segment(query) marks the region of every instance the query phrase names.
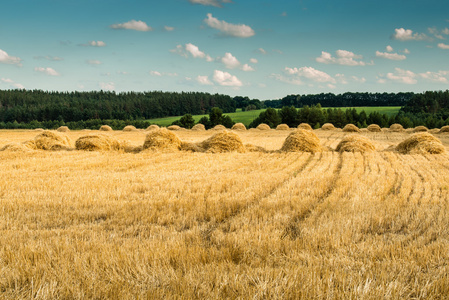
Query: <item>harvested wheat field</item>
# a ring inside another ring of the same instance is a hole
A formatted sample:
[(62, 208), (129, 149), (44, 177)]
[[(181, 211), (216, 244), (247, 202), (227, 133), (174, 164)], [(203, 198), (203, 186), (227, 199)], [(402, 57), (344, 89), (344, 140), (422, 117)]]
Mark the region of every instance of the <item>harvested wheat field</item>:
[[(32, 130), (0, 131), (0, 206), (0, 299), (222, 299), (445, 299), (449, 292), (449, 135), (441, 134), (436, 136), (445, 150), (442, 154), (403, 154), (394, 149), (412, 135), (404, 132), (363, 132), (356, 135), (370, 139), (377, 148), (369, 152), (340, 152), (328, 150), (314, 153), (279, 151), (292, 131), (272, 130), (253, 130), (230, 132), (155, 129), (144, 133), (137, 131), (111, 131), (106, 134), (137, 147), (172, 148), (177, 151), (142, 151), (138, 153), (119, 151), (43, 150), (9, 151), (7, 147), (19, 149), (24, 142), (34, 140), (39, 133)], [(234, 151), (222, 153), (178, 151), (185, 144), (198, 145), (216, 135), (233, 133), (238, 136), (215, 136), (216, 142), (232, 141)], [(334, 149), (349, 134), (333, 130), (306, 131), (315, 134), (323, 148)], [(77, 141), (85, 132), (72, 130), (66, 133), (68, 141)], [(241, 144), (250, 146), (240, 154)]]

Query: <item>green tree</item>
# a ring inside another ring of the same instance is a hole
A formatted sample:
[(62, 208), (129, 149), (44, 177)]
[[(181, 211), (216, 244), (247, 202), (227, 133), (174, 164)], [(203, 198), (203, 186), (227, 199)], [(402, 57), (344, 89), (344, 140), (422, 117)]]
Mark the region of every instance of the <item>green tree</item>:
[(290, 127), (296, 127), (299, 125), (298, 120), (298, 113), (297, 109), (293, 106), (284, 106), (279, 112), (279, 114), (281, 118), (281, 123), (287, 124)]

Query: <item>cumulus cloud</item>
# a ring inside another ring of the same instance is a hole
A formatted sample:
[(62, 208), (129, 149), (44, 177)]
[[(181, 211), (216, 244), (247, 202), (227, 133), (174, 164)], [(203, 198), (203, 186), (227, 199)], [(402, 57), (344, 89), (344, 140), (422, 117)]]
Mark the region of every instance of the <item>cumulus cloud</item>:
[(22, 66), (21, 62), (22, 60), (18, 57), (16, 57), (8, 55), (8, 53), (1, 49), (0, 50), (0, 63), (7, 64), (14, 64), (20, 66)]
[(268, 52), (264, 49), (262, 48), (260, 48), (256, 51), (264, 55), (268, 54), (266, 53)]
[(214, 72), (213, 79), (216, 83), (222, 86), (235, 87), (240, 87), (244, 84), (235, 76), (230, 74), (231, 73), (221, 71), (219, 70), (215, 70)]
[(102, 63), (101, 61), (97, 60), (86, 60), (86, 63), (92, 65), (101, 65)]
[(141, 31), (152, 31), (153, 29), (144, 22), (142, 21), (141, 21), (132, 20), (125, 23), (119, 23), (111, 25), (110, 27), (114, 29), (123, 29)]
[(258, 63), (258, 60), (254, 58), (251, 58), (250, 61), (251, 63), (256, 64)]
[(392, 52), (394, 50), (389, 44), (386, 48), (387, 53), (388, 52)]
[(188, 43), (183, 46), (181, 45), (177, 45), (175, 49), (168, 50), (171, 52), (179, 55), (188, 59), (189, 55), (194, 58), (199, 58), (204, 59), (209, 62), (213, 62), (213, 58), (209, 55), (200, 50), (198, 46), (194, 45), (195, 44)]
[(419, 76), (413, 72), (408, 70), (404, 70), (399, 68), (395, 68), (395, 72), (391, 73), (387, 73), (386, 78), (392, 81), (400, 83), (409, 84), (415, 84), (417, 83), (417, 79), (415, 79)]
[[(221, 3), (217, 0), (189, 0), (190, 3), (194, 4), (198, 4), (207, 6), (222, 7)], [(222, 1), (225, 2), (229, 2), (227, 1)]]
[(336, 53), (336, 57), (333, 57), (330, 53), (323, 51), (322, 52), (321, 56), (316, 58), (316, 61), (320, 63), (330, 64), (334, 64), (350, 66), (364, 66), (367, 64), (364, 62), (359, 60), (363, 58), (363, 56), (355, 54), (352, 52), (344, 50), (337, 50)]
[(402, 51), (402, 52), (406, 54), (410, 54), (410, 52), (407, 48)]
[(246, 72), (256, 71), (254, 69), (254, 68), (247, 64), (245, 64), (242, 66), (242, 70)]
[(159, 72), (157, 71), (150, 71), (150, 75), (155, 76), (159, 76), (159, 77), (163, 75)]
[(60, 76), (60, 73), (59, 73), (55, 70), (53, 68), (47, 67), (48, 68), (40, 67), (35, 67), (34, 71), (35, 70), (37, 72), (43, 73), (50, 76)]
[(336, 74), (335, 77), (336, 81), (341, 84), (347, 84), (351, 82), (356, 83), (365, 83), (366, 81), (367, 80), (363, 77), (352, 76), (348, 77), (346, 75), (342, 74)]
[(422, 33), (413, 33), (413, 31), (409, 29), (399, 28), (400, 29), (395, 29), (395, 32), (392, 37), (394, 39), (402, 41), (416, 41), (429, 40), (429, 38), (426, 34)]
[(107, 90), (111, 91), (115, 90), (115, 83), (113, 82), (104, 83), (106, 82), (100, 82), (99, 85), (102, 90)]
[(176, 28), (168, 26), (164, 26), (164, 30), (167, 31), (172, 31)]
[(285, 82), (290, 84), (299, 85), (309, 84), (310, 86), (314, 83), (320, 83), (322, 84), (327, 83), (329, 87), (329, 85), (334, 85), (338, 81), (328, 74), (322, 71), (314, 69), (313, 67), (307, 67), (295, 68), (285, 67), (284, 72), (285, 76), (280, 74), (272, 74), (271, 77), (277, 80)]
[(55, 56), (34, 56), (33, 58), (37, 60), (41, 60), (58, 61), (62, 61), (63, 59), (63, 58)]
[(179, 75), (177, 73), (161, 72), (153, 70), (149, 72), (151, 76), (156, 76), (160, 77), (165, 76), (174, 77)]
[(442, 49), (449, 50), (449, 45), (447, 45), (443, 43), (439, 43), (438, 46), (441, 50)]
[(435, 82), (438, 83), (448, 83), (448, 79), (449, 71), (445, 71), (433, 72), (427, 71), (429, 72), (421, 73), (419, 75), (420, 77), (429, 81)]
[[(444, 40), (446, 38), (442, 35), (445, 34), (445, 30), (444, 30), (440, 32), (439, 30), (434, 27), (432, 28), (428, 28), (429, 33), (433, 35), (438, 39)], [(448, 29), (447, 27), (446, 29)]]
[(394, 60), (405, 60), (407, 56), (399, 54), (395, 53), (391, 53), (376, 51), (376, 57), (385, 58), (385, 59)]
[(25, 89), (25, 88), (22, 84), (14, 82), (12, 79), (6, 78), (1, 78), (0, 82), (4, 83), (8, 86), (14, 89)]
[(232, 69), (236, 68), (240, 66), (240, 63), (237, 58), (232, 55), (231, 53), (227, 52), (224, 57), (221, 58), (221, 61), (227, 68)]
[(196, 79), (196, 81), (202, 85), (215, 85), (210, 81), (208, 76), (197, 76)]
[(89, 42), (85, 44), (81, 44), (81, 46), (85, 46), (100, 47), (105, 47), (106, 45), (106, 43), (102, 41), (89, 41)]
[(255, 34), (254, 30), (250, 26), (242, 24), (233, 24), (225, 22), (213, 17), (211, 13), (207, 13), (207, 18), (203, 21), (210, 27), (216, 29), (220, 31), (222, 35), (226, 36), (230, 36), (244, 38), (248, 38), (254, 36)]

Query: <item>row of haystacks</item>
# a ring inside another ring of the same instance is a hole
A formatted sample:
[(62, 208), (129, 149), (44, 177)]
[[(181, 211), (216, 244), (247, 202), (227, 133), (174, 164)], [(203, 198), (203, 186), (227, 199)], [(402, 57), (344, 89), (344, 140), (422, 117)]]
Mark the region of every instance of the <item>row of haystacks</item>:
[[(196, 143), (182, 142), (175, 133), (165, 128), (159, 128), (151, 131), (147, 134), (143, 146), (131, 148), (126, 142), (120, 141), (112, 136), (104, 134), (93, 134), (81, 137), (76, 140), (74, 149), (69, 138), (63, 133), (51, 131), (43, 131), (33, 139), (20, 144), (15, 143), (4, 146), (1, 151), (57, 150), (111, 151), (117, 151), (138, 152), (142, 150), (163, 151), (176, 151), (181, 150), (195, 152), (221, 153), (226, 152), (252, 152), (257, 151), (268, 152), (261, 147), (250, 145), (244, 145), (238, 134), (228, 130), (222, 130), (202, 142)], [(399, 144), (395, 148), (399, 153), (408, 154), (440, 154), (446, 152), (445, 148), (439, 139), (427, 132), (417, 132)], [(312, 130), (298, 129), (289, 134), (285, 140), (280, 150), (282, 152), (308, 152), (312, 153), (321, 152), (325, 150), (316, 134)], [(336, 151), (341, 152), (373, 152), (376, 148), (369, 138), (356, 134), (352, 134), (344, 137), (337, 146)]]

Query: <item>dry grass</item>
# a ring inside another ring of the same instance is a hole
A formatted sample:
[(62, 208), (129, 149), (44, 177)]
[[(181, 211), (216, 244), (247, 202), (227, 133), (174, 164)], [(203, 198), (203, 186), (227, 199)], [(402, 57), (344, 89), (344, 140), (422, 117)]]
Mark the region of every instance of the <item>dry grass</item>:
[(135, 131), (138, 129), (134, 126), (132, 125), (128, 125), (124, 127), (123, 130), (124, 131)]
[(59, 132), (45, 130), (43, 131), (33, 139), (25, 142), (24, 144), (28, 147), (35, 150), (67, 150), (72, 148), (71, 142), (67, 135), (63, 133), (57, 133)]
[(242, 123), (237, 123), (232, 126), (232, 130), (247, 130), (246, 126)]
[(361, 132), (359, 128), (353, 124), (347, 124), (343, 129), (342, 131), (345, 132), (355, 132), (359, 133)]
[(60, 132), (68, 132), (71, 130), (66, 126), (59, 126), (61, 127), (57, 128), (57, 131)]
[(162, 128), (157, 130), (153, 130), (147, 134), (143, 145), (143, 149), (158, 150), (181, 150), (181, 141), (177, 135), (165, 128)]
[(352, 134), (354, 135), (349, 135), (343, 138), (336, 148), (336, 151), (341, 152), (361, 152), (359, 153), (372, 152), (376, 150), (376, 149), (374, 145), (370, 139), (364, 136), (358, 135)]
[(277, 130), (290, 130), (290, 127), (286, 124), (281, 124), (277, 126), (276, 129)]
[(307, 123), (302, 123), (300, 124), (299, 124), (297, 128), (300, 129), (308, 130), (312, 131), (313, 130), (311, 126)]
[(196, 131), (205, 131), (206, 129), (204, 125), (199, 123), (199, 124), (194, 125), (191, 129), (191, 130)]
[(266, 125), (268, 124), (263, 123), (261, 124), (259, 124), (256, 128), (256, 129), (261, 130), (269, 130), (271, 129), (270, 126)]
[(199, 146), (205, 150), (206, 152), (215, 153), (234, 152), (238, 152), (242, 153), (246, 151), (246, 150), (240, 137), (235, 133), (227, 130), (215, 134), (209, 138), (199, 144)]
[(376, 124), (372, 124), (368, 126), (367, 129), (368, 131), (373, 132), (380, 132), (382, 131), (380, 126)]
[[(35, 151), (23, 152), (1, 151), (0, 159), (0, 299), (326, 299), (445, 299), (449, 293), (449, 183), (449, 155), (406, 155), (391, 151), (363, 153), (325, 151), (316, 153), (271, 151), (238, 153), (142, 152), (136, 154), (119, 151)], [(238, 133), (243, 143), (272, 150), (279, 149), (290, 132), (249, 130)], [(32, 130), (0, 131), (0, 147), (32, 139), (37, 133)], [(410, 136), (403, 133), (368, 133), (379, 151)], [(334, 148), (347, 134), (341, 131), (314, 131), (324, 147)], [(198, 143), (217, 133), (208, 131), (182, 131), (175, 133), (185, 142)], [(146, 136), (140, 132), (115, 131), (107, 134), (141, 146)], [(72, 130), (67, 135), (73, 142), (86, 133)], [(449, 137), (441, 135), (441, 140), (446, 149), (449, 145)]]
[(291, 152), (309, 152), (313, 153), (322, 151), (321, 143), (319, 139), (313, 131), (298, 129), (293, 132), (289, 134), (285, 140), (283, 145), (280, 151)]
[(75, 147), (77, 150), (94, 151), (103, 151), (120, 150), (124, 150), (126, 146), (126, 143), (118, 141), (117, 139), (109, 135), (101, 134), (91, 135), (83, 136), (77, 139), (75, 143)]
[(428, 132), (429, 130), (427, 127), (423, 126), (418, 126), (414, 128), (413, 131), (414, 132)]
[(403, 154), (440, 154), (446, 152), (445, 148), (439, 139), (430, 134), (426, 132), (419, 132), (421, 133), (416, 133), (411, 136), (396, 146), (396, 150)]
[(336, 129), (334, 125), (330, 123), (326, 123), (320, 128), (323, 130), (334, 130)]
[(181, 127), (177, 125), (171, 125), (167, 127), (168, 130), (175, 131), (181, 130)]
[(400, 124), (394, 123), (396, 124), (392, 124), (389, 129), (390, 131), (395, 132), (403, 132), (404, 130), (403, 126)]
[(449, 133), (449, 125), (445, 126), (444, 126), (440, 129), (439, 133)]
[(11, 144), (6, 144), (6, 145), (0, 148), (0, 151), (4, 151), (19, 152), (25, 152), (33, 150), (24, 143), (9, 143)]
[(113, 129), (108, 125), (103, 125), (98, 129), (101, 131), (113, 131)]

